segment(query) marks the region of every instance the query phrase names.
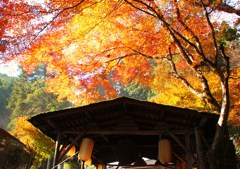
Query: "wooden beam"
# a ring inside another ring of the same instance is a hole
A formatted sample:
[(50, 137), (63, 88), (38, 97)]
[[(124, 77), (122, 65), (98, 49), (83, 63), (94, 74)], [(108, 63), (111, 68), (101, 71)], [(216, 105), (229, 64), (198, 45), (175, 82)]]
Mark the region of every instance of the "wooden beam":
[[(147, 169), (152, 168), (157, 169), (161, 168), (159, 169), (163, 168), (170, 169), (175, 169), (175, 164), (164, 164), (160, 165), (142, 165), (138, 166), (130, 165), (122, 166), (123, 168), (132, 169)], [(114, 168), (119, 166), (117, 165), (109, 165), (107, 165)]]
[(197, 161), (197, 159), (185, 145), (176, 137), (178, 136), (176, 136), (171, 132), (167, 130), (167, 132), (177, 143), (186, 153), (188, 155), (193, 159), (196, 161)]
[[(166, 131), (165, 129), (159, 130), (148, 130), (150, 131), (143, 130), (145, 131), (139, 130), (100, 130), (96, 129), (94, 130), (90, 130), (86, 131), (86, 134), (101, 135), (144, 135), (157, 135), (166, 133)], [(194, 130), (190, 129), (188, 130), (171, 130), (171, 133), (174, 133), (176, 135), (185, 135), (191, 133), (189, 134), (194, 134)], [(67, 130), (63, 131), (61, 131), (65, 134), (70, 134), (79, 133), (79, 131)]]
[(178, 154), (173, 151), (172, 150), (173, 155), (181, 161), (181, 162), (186, 161), (182, 159)]
[(53, 168), (52, 169), (56, 168), (57, 166), (59, 153), (60, 143), (61, 137), (61, 133), (59, 132), (57, 136), (56, 145), (55, 146), (55, 150), (53, 164)]
[(49, 120), (48, 118), (47, 123), (58, 132), (62, 132), (60, 128), (59, 129), (58, 125), (54, 123), (50, 118)]

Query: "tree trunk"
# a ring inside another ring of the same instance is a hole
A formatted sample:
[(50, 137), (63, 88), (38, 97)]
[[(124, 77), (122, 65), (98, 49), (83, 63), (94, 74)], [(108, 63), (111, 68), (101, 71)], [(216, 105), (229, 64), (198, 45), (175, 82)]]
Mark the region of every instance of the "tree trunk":
[(228, 152), (228, 146), (229, 138), (228, 127), (227, 122), (230, 110), (230, 104), (229, 85), (228, 83), (230, 71), (229, 62), (229, 58), (225, 55), (224, 48), (220, 48), (220, 49), (222, 53), (222, 58), (225, 64), (220, 66), (218, 70), (219, 77), (221, 78), (222, 99), (222, 103), (219, 117), (217, 126), (216, 127), (216, 131), (214, 139), (209, 152), (209, 158), (210, 168), (213, 169), (226, 169), (226, 160), (227, 156), (226, 152)]
[(229, 138), (228, 133), (227, 126), (220, 126), (218, 125), (216, 129), (216, 132), (214, 140), (209, 152), (209, 164), (211, 169), (226, 169), (225, 164), (225, 157), (226, 157), (225, 153), (227, 149), (227, 145)]

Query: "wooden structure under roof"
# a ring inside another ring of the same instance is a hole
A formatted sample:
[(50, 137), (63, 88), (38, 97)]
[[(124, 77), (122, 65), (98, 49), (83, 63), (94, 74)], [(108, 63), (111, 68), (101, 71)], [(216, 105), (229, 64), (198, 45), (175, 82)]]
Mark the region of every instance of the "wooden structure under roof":
[(7, 131), (1, 128), (0, 129), (0, 169), (27, 168), (29, 165), (32, 159), (29, 152), (25, 149), (28, 148), (19, 140), (10, 133)]
[(160, 138), (165, 138), (170, 140), (172, 145), (173, 160), (173, 164), (168, 164), (174, 168), (174, 164), (177, 162), (187, 162), (188, 169), (198, 165), (207, 162), (207, 152), (212, 142), (215, 133), (215, 129), (218, 118), (218, 115), (205, 112), (200, 112), (193, 110), (163, 105), (123, 97), (113, 100), (101, 102), (81, 107), (73, 108), (52, 112), (39, 114), (29, 119), (31, 123), (42, 131), (46, 135), (56, 141), (55, 161), (55, 165), (61, 161), (66, 153), (60, 154), (61, 150), (59, 145), (75, 145), (78, 149), (82, 138), (87, 137), (94, 139), (94, 146), (92, 156), (93, 164), (108, 164), (112, 162), (119, 161), (119, 165), (128, 166), (135, 161), (135, 166), (141, 166), (148, 167), (141, 159), (141, 157), (158, 160), (158, 142)]
[(11, 134), (5, 130), (1, 128), (0, 129), (0, 148), (1, 148), (5, 146), (7, 145), (5, 144), (13, 144), (18, 145), (24, 147), (26, 146), (19, 140)]

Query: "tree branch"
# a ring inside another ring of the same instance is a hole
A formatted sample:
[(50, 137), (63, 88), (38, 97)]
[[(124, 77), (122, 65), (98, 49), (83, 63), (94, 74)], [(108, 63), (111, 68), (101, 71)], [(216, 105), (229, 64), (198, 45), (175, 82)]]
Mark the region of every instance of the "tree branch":
[[(50, 21), (40, 30), (28, 44), (29, 45), (26, 45), (25, 49), (29, 47), (40, 35), (45, 29), (46, 31), (46, 28), (52, 24), (62, 13), (68, 10), (70, 10), (77, 7), (83, 3), (85, 1), (83, 0), (80, 1), (74, 5), (69, 7), (64, 8), (54, 16), (51, 20), (52, 21)], [(95, 2), (82, 9), (83, 10), (92, 6), (96, 4), (101, 2), (100, 0), (99, 2)]]
[(174, 62), (173, 62), (171, 49), (169, 46), (169, 56), (168, 61), (173, 71), (173, 76), (174, 76), (180, 80), (191, 92), (200, 98), (206, 103), (208, 103), (212, 105), (215, 110), (219, 111), (221, 107), (217, 101), (213, 96), (210, 90), (207, 79), (195, 68), (192, 69), (195, 73), (197, 77), (200, 81), (202, 86), (202, 91), (200, 92), (194, 89), (194, 88), (184, 77), (179, 74), (176, 67)]
[[(209, 12), (208, 14), (207, 9), (203, 2), (203, 0), (201, 0), (201, 3), (203, 8), (205, 12), (205, 17), (206, 15), (207, 22), (211, 30), (211, 34), (214, 45), (215, 53), (215, 57), (216, 59), (218, 55), (219, 55), (217, 42), (215, 32), (213, 25), (210, 20), (209, 16)], [(217, 60), (214, 61), (217, 62)]]
[[(143, 10), (143, 9), (138, 7), (131, 2), (127, 1), (129, 0), (123, 0), (134, 8), (137, 9), (138, 9), (138, 10), (143, 12), (147, 14), (156, 18), (157, 17), (153, 14), (145, 10)], [(148, 8), (152, 8), (150, 6), (145, 3), (144, 3), (141, 1), (136, 0), (134, 1), (142, 4)]]

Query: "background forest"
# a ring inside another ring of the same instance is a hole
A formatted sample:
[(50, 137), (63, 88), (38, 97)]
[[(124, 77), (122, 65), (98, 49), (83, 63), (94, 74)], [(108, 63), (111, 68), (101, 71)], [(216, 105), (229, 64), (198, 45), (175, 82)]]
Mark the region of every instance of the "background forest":
[(37, 160), (33, 160), (34, 166), (39, 166), (43, 160), (52, 156), (53, 152), (53, 142), (37, 131), (26, 119), (35, 114), (88, 104), (124, 96), (170, 105), (215, 113), (220, 115), (214, 141), (209, 152), (209, 158), (213, 161), (211, 168), (219, 168), (220, 164), (215, 159), (223, 159), (225, 154), (220, 151), (224, 145), (224, 136), (229, 128), (231, 138), (235, 144), (238, 156), (240, 152), (240, 48), (239, 30), (240, 14), (238, 1), (204, 0), (189, 1), (185, 0), (156, 1), (148, 0), (121, 0), (117, 1), (99, 0), (94, 1), (82, 0), (63, 1), (54, 0), (30, 1), (20, 0), (15, 3), (10, 0), (2, 0), (0, 4), (1, 8), (0, 13), (0, 63), (4, 64), (13, 60), (17, 62), (21, 69), (22, 74), (14, 78), (0, 73), (0, 127), (9, 130), (27, 146), (31, 155)]

